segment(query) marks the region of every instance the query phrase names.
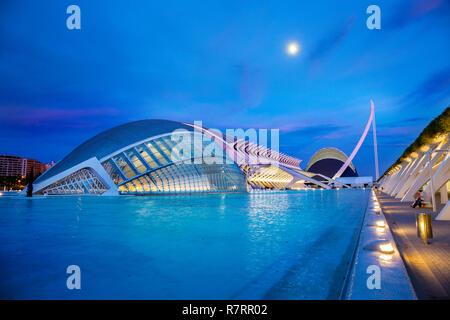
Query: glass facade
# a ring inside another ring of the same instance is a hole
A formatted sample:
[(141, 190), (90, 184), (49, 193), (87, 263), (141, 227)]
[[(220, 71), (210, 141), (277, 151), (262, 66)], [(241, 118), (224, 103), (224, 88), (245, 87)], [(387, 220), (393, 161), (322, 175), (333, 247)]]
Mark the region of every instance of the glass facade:
[(126, 155), (138, 172), (138, 173), (142, 173), (148, 170), (147, 169), (147, 168), (141, 161), (138, 157), (137, 154), (137, 152), (131, 149), (125, 152)]
[(155, 156), (157, 160), (161, 165), (165, 165), (169, 163), (170, 158), (171, 157), (167, 156), (168, 158), (166, 159), (155, 146), (155, 142), (153, 141), (154, 142), (149, 142), (145, 144), (153, 155)]
[(105, 170), (114, 182), (116, 184), (120, 184), (123, 180), (123, 179), (117, 167), (112, 161), (113, 160), (110, 160), (103, 162), (103, 164), (102, 164)]
[(224, 164), (188, 164), (180, 163), (170, 165), (148, 173), (137, 178), (129, 181), (119, 186), (119, 190), (121, 194), (136, 194), (159, 193), (192, 193), (205, 192), (209, 193), (214, 192), (246, 192), (246, 183), (244, 177), (236, 165)]
[(136, 147), (137, 152), (138, 152), (151, 169), (158, 167), (158, 165), (155, 161), (149, 154), (149, 153), (145, 147), (141, 145), (141, 146)]
[(293, 176), (286, 172), (276, 167), (272, 166), (268, 166), (259, 168), (253, 172), (249, 173), (247, 178), (249, 183), (253, 186), (257, 188), (270, 189), (283, 189), (293, 180)]
[(133, 178), (136, 174), (136, 172), (132, 169), (130, 165), (126, 160), (124, 153), (123, 155), (119, 155), (112, 158), (113, 162), (115, 163), (122, 173), (126, 178), (127, 179)]
[[(245, 178), (237, 165), (231, 162), (227, 163), (225, 154), (211, 139), (205, 139), (198, 145), (204, 150), (194, 150), (194, 138), (190, 132), (188, 151), (179, 149), (169, 135), (151, 140), (130, 148), (102, 162), (103, 166), (118, 188), (120, 194), (148, 194), (161, 193), (246, 192), (247, 188)], [(203, 154), (205, 147), (212, 151), (207, 155)]]
[(85, 168), (75, 172), (64, 178), (50, 185), (42, 190), (42, 194), (49, 195), (71, 195), (94, 194), (101, 194), (107, 191), (108, 189), (97, 177), (93, 171), (89, 168)]

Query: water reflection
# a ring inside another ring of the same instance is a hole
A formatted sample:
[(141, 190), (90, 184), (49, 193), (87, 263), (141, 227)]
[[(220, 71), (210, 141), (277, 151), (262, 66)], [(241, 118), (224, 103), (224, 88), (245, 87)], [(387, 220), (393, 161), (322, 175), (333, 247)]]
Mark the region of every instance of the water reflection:
[[(270, 291), (272, 297), (298, 298), (299, 294), (308, 294), (308, 298), (325, 298), (334, 280), (329, 278), (341, 265), (365, 205), (362, 200), (366, 195), (360, 191), (347, 190), (338, 192), (326, 190), (252, 194), (134, 197), (77, 197), (0, 201), (0, 259), (2, 263), (1, 283), (10, 283), (15, 298), (71, 298), (71, 293), (62, 286), (59, 272), (72, 263), (89, 268), (86, 275), (89, 286), (81, 292), (79, 298), (96, 299), (106, 298), (125, 299), (129, 298), (158, 299), (199, 299), (260, 298)], [(17, 286), (29, 277), (42, 281), (42, 286)], [(308, 274), (308, 282), (290, 282), (285, 279), (301, 279), (303, 274)]]

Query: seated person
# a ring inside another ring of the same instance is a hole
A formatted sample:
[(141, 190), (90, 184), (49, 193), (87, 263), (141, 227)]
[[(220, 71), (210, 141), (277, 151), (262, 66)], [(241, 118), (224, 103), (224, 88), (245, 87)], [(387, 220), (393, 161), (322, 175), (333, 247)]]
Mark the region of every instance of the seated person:
[(422, 190), (419, 190), (417, 197), (415, 201), (411, 206), (413, 208), (414, 208), (418, 205), (420, 209), (422, 206), (422, 201), (423, 203), (422, 194)]

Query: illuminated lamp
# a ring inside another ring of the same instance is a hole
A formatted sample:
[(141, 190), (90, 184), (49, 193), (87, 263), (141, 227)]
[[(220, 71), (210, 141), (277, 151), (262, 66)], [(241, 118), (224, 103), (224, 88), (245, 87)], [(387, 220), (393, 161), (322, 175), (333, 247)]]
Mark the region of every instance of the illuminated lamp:
[(389, 254), (394, 253), (394, 248), (391, 242), (387, 242), (383, 243), (380, 243), (378, 246), (379, 251), (383, 253), (384, 254)]
[(376, 222), (376, 226), (379, 227), (384, 228), (386, 226), (384, 221), (382, 220), (380, 220)]
[(416, 224), (417, 234), (419, 238), (422, 238), (425, 244), (429, 244), (429, 243), (428, 239), (432, 239), (433, 238), (432, 225), (431, 215), (430, 211), (425, 213), (417, 213), (416, 216)]
[(387, 261), (393, 260), (392, 259), (392, 254), (380, 254), (379, 256), (382, 260)]

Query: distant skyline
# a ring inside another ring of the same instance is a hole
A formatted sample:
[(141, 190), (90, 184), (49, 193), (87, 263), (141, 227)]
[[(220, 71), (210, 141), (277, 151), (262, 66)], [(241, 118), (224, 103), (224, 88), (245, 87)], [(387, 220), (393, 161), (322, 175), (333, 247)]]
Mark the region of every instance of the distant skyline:
[[(163, 1), (45, 1), (3, 0), (0, 5), (0, 114), (0, 154), (18, 155), (48, 163), (60, 160), (81, 143), (104, 130), (129, 121), (152, 118), (191, 122), (200, 120), (209, 128), (255, 128), (280, 129), (280, 151), (303, 160), (303, 169), (314, 152), (324, 147), (336, 147), (349, 155), (357, 142), (369, 117), (371, 98), (375, 103), (380, 169), (381, 175), (431, 121), (450, 105), (450, 2), (443, 0), (311, 2), (303, 1)], [(353, 162), (359, 174), (375, 176), (371, 131)], [(66, 25), (66, 7), (76, 3), (81, 9), (81, 30), (67, 30)], [(381, 30), (369, 30), (366, 26), (366, 7), (376, 3), (381, 9)], [(300, 49), (297, 55), (286, 54), (286, 45), (292, 42), (298, 43)]]

